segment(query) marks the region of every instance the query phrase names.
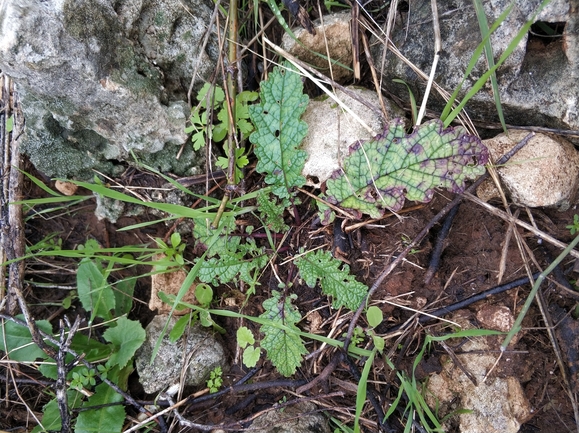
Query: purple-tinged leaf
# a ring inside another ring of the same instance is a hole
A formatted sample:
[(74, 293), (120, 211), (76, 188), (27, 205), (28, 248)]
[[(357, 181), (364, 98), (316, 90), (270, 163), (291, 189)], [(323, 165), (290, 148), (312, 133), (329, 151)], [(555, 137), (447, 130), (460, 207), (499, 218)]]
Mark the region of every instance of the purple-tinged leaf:
[(456, 193), (462, 192), (466, 188), (465, 181), (483, 174), (490, 155), (478, 137), (468, 134), (463, 127), (444, 128), (441, 120), (433, 120), (419, 126), (410, 134), (406, 134), (402, 120), (396, 119), (387, 126), (383, 133), (366, 142), (357, 142), (350, 146), (350, 153), (344, 160), (342, 168), (335, 171), (326, 183), (326, 195), (329, 202), (358, 212), (359, 217), (363, 212), (374, 218), (381, 217), (386, 209), (397, 211), (402, 208), (405, 199), (422, 202), (429, 202), (434, 194), (434, 188), (442, 187)]

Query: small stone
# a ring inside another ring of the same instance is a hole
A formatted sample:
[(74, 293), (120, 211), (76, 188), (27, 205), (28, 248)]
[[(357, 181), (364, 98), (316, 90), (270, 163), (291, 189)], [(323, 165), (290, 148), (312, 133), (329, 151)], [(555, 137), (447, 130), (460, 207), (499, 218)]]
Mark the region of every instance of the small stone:
[(353, 79), (353, 71), (334, 64), (330, 73), (328, 60), (315, 54), (320, 53), (325, 56), (329, 55), (332, 60), (351, 68), (352, 64), (352, 39), (350, 29), (351, 13), (332, 14), (324, 17), (322, 25), (319, 19), (314, 22), (316, 35), (312, 35), (302, 28), (292, 30), (296, 37), (301, 42), (300, 46), (289, 34), (285, 33), (282, 42), (282, 48), (301, 60), (317, 68), (328, 77), (332, 77), (334, 81), (341, 82)]
[[(151, 297), (149, 303), (149, 309), (161, 315), (170, 313), (173, 306), (164, 302), (159, 298), (158, 293), (162, 292), (168, 295), (172, 295), (177, 296), (188, 274), (182, 269), (175, 267), (164, 272), (155, 267), (154, 272), (151, 276)], [(195, 283), (187, 291), (187, 293), (183, 296), (182, 301), (190, 304), (197, 304), (195, 294)], [(183, 309), (181, 310), (176, 310), (172, 313), (179, 316), (190, 312), (190, 309)], [(153, 257), (153, 261), (160, 261), (167, 258), (164, 254), (160, 254)]]
[(505, 332), (509, 332), (513, 326), (514, 322), (514, 317), (509, 308), (503, 305), (503, 306), (486, 305), (477, 312), (476, 317), (483, 328)]
[[(498, 343), (487, 337), (474, 337), (461, 346), (461, 354), (456, 354), (464, 369), (470, 372), (477, 381), (476, 386), (454, 362), (445, 357), (443, 361), (443, 371), (439, 374), (431, 375), (428, 381), (426, 399), (429, 406), (439, 408), (439, 415), (445, 416), (459, 407), (469, 411), (458, 415), (460, 432), (477, 433), (517, 433), (522, 423), (526, 422), (532, 414), (530, 405), (518, 379), (512, 376), (485, 378), (491, 369), (496, 368), (497, 350)], [(463, 329), (473, 328), (466, 317), (461, 317), (458, 312), (450, 319), (460, 324)]]
[[(538, 133), (502, 167), (497, 168), (501, 181), (515, 203), (521, 205), (531, 207), (553, 207), (563, 211), (567, 210), (574, 202), (579, 184), (579, 153), (570, 142), (558, 137), (553, 137)], [(509, 130), (508, 135), (502, 134), (483, 142), (489, 149), (492, 159), (496, 161), (529, 134), (525, 131)], [(481, 199), (486, 200), (501, 196), (491, 180), (477, 189), (477, 194)]]
[(255, 433), (330, 433), (328, 422), (322, 414), (316, 411), (317, 407), (313, 403), (307, 402), (300, 402), (294, 405), (289, 405), (280, 410), (275, 410), (269, 411), (256, 418), (251, 427), (251, 431)]
[(169, 342), (169, 333), (175, 324), (177, 319), (173, 316), (169, 321), (169, 325), (162, 339), (156, 356), (151, 364), (152, 353), (169, 317), (165, 315), (157, 315), (146, 328), (146, 340), (136, 354), (135, 364), (139, 375), (139, 380), (145, 392), (151, 394), (167, 388), (173, 385), (180, 383), (181, 373), (187, 361), (187, 372), (185, 376), (183, 386), (198, 386), (203, 384), (213, 369), (219, 367), (226, 369), (225, 359), (223, 346), (216, 339), (211, 331), (196, 324), (186, 331), (182, 337), (174, 343)]
[(57, 180), (55, 183), (55, 187), (58, 191), (67, 196), (71, 196), (75, 194), (78, 188), (76, 184), (69, 182)]

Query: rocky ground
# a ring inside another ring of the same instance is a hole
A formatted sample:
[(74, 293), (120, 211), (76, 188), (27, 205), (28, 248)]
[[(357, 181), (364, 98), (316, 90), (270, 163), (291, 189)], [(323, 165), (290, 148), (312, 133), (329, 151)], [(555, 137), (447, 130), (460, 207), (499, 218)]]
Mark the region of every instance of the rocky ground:
[[(542, 432), (577, 431), (576, 409), (579, 333), (577, 323), (577, 252), (567, 255), (544, 281), (522, 324), (523, 328), (500, 358), (502, 336), (456, 338), (431, 344), (424, 356), (420, 353), (427, 336), (441, 337), (460, 330), (485, 329), (509, 332), (533, 286), (525, 278), (548, 267), (576, 235), (570, 229), (577, 212), (573, 188), (559, 196), (550, 182), (540, 193), (532, 185), (527, 193), (542, 200), (556, 197), (550, 206), (521, 206), (521, 197), (501, 172), (506, 201), (494, 196), (487, 206), (473, 195), (465, 195), (445, 236), (442, 221), (434, 225), (425, 238), (413, 246), (373, 294), (370, 304), (380, 307), (385, 319), (373, 332), (385, 339), (384, 357), (374, 359), (367, 387), (375, 403), (367, 401), (360, 416), (363, 431), (404, 431), (404, 425), (424, 432), (432, 428), (417, 415), (413, 424), (399, 408), (384, 425), (378, 426), (382, 415), (395, 400), (401, 387), (400, 374), (417, 379), (417, 388), (449, 432)], [(282, 424), (271, 409), (277, 403), (290, 423), (302, 417), (309, 430), (283, 426), (281, 431), (328, 431), (353, 424), (358, 383), (365, 359), (345, 358), (340, 351), (311, 339), (304, 363), (290, 379), (282, 378), (269, 362), (262, 359), (253, 370), (243, 366), (235, 331), (243, 324), (259, 334), (258, 326), (240, 318), (217, 317), (215, 322), (225, 330), (217, 339), (224, 352), (223, 390), (231, 386), (230, 392), (207, 394), (205, 381), (182, 388), (181, 424), (171, 415), (164, 417), (169, 425), (153, 424), (148, 431), (178, 431), (262, 429)], [(291, 259), (302, 250), (323, 248), (348, 265), (358, 281), (370, 286), (456, 195), (439, 189), (429, 203), (408, 202), (397, 215), (389, 214), (379, 220), (343, 221), (324, 227), (317, 218), (313, 198), (320, 190), (308, 185), (298, 194), (301, 204), (283, 215), (288, 228), (286, 237), (274, 238), (279, 255), (276, 266), (263, 268), (254, 295), (246, 297), (248, 287), (243, 284), (215, 285), (212, 307), (257, 316), (263, 312), (263, 303), (278, 286), (278, 277), (293, 284), (286, 294), (297, 294), (295, 305), (304, 319), (297, 325), (305, 332), (340, 339), (347, 331), (354, 313), (333, 308), (329, 299), (297, 277)], [(183, 256), (188, 264), (201, 254), (187, 221), (152, 224), (124, 232), (122, 228), (159, 219), (159, 214), (148, 211), (106, 219), (94, 198), (57, 209), (56, 204), (38, 204), (21, 217), (26, 247), (45, 242), (46, 248), (75, 249), (92, 238), (103, 248), (148, 244), (158, 237), (168, 242), (172, 233), (179, 231), (185, 246)], [(56, 330), (62, 317), (81, 317), (84, 330), (103, 342), (102, 331), (88, 327), (89, 315), (71, 291), (75, 289), (78, 261), (70, 257), (33, 257), (24, 262), (22, 294), (35, 320), (49, 320)], [(38, 372), (37, 365), (12, 362), (5, 356), (0, 364), (2, 393), (0, 429), (17, 432), (31, 431), (52, 395), (44, 390), (56, 385)], [(146, 200), (183, 200), (193, 208), (204, 205), (185, 198), (161, 176), (123, 162), (105, 181), (122, 191), (131, 191)], [(156, 314), (149, 307), (151, 288), (150, 267), (139, 266), (112, 272), (116, 280), (138, 275), (129, 318), (147, 326)], [(557, 165), (543, 154), (522, 157), (516, 165), (525, 173), (531, 172), (535, 161), (548, 161), (534, 179), (563, 178), (563, 188), (574, 185), (577, 173), (562, 171), (577, 166), (574, 144), (570, 144)], [(221, 199), (226, 184), (222, 174), (180, 180), (195, 192)], [(535, 68), (540, 51), (564, 55), (562, 40), (556, 48), (533, 47), (531, 59), (522, 52), (519, 66), (509, 65), (514, 81)], [(142, 406), (155, 405), (157, 393), (144, 386), (136, 370), (127, 379), (127, 393)], [(245, 171), (244, 192), (256, 191), (265, 185), (252, 157)], [(50, 196), (25, 176), (17, 187), (23, 199), (36, 199)], [(42, 180), (51, 189), (57, 186), (23, 156), (21, 168)], [(125, 430), (138, 423), (135, 405), (126, 405)], [(258, 233), (246, 235), (273, 256), (270, 243)], [(505, 289), (453, 309), (460, 302), (497, 287)], [(516, 123), (532, 131), (534, 126), (577, 129), (577, 125)], [(238, 221), (239, 227), (262, 225), (250, 212)], [(478, 130), (484, 136), (496, 135), (496, 124), (487, 121)], [(373, 88), (369, 66), (363, 63), (361, 83)], [(534, 110), (550, 119), (548, 109), (538, 96)], [(446, 308), (453, 311), (429, 320), (427, 314)], [(410, 119), (407, 102), (393, 109)], [(313, 184), (324, 182), (315, 170), (308, 174)], [(320, 92), (309, 82), (305, 86), (313, 99)], [(514, 105), (517, 94), (509, 87), (507, 102)], [(360, 341), (361, 347), (372, 348), (370, 339)], [(358, 324), (367, 331), (368, 325), (363, 317)], [(564, 135), (574, 143), (579, 134)], [(4, 195), (14, 185), (3, 184)], [(76, 194), (92, 195), (81, 188)], [(563, 134), (551, 134), (558, 142)], [(271, 38), (282, 34), (281, 26)], [(401, 20), (408, 11), (401, 8)], [(402, 396), (403, 408), (409, 397)], [(385, 18), (379, 10), (374, 17)]]

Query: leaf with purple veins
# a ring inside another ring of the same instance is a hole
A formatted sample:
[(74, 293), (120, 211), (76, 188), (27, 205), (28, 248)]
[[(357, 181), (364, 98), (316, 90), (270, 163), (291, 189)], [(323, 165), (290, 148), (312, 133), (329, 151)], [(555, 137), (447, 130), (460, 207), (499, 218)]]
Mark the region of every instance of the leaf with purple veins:
[(490, 155), (478, 137), (468, 134), (463, 127), (444, 128), (441, 120), (433, 120), (419, 126), (410, 134), (406, 134), (402, 120), (396, 119), (387, 126), (383, 133), (366, 142), (357, 142), (350, 146), (350, 153), (344, 160), (341, 168), (335, 171), (326, 183), (327, 188), (326, 193), (328, 201), (341, 207), (367, 214), (374, 218), (380, 218), (386, 209), (397, 211), (403, 207), (405, 199), (422, 202), (428, 202), (433, 198), (434, 188), (442, 187), (456, 193), (462, 192), (466, 186), (465, 181), (483, 174)]

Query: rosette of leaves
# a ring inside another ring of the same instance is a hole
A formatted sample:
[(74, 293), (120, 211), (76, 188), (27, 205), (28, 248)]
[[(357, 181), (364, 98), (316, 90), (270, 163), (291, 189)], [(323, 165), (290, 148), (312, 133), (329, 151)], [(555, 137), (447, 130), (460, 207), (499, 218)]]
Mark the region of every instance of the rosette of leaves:
[(360, 217), (363, 213), (379, 219), (387, 209), (395, 212), (401, 209), (405, 199), (428, 203), (432, 198), (436, 187), (442, 187), (456, 193), (462, 192), (466, 188), (465, 181), (483, 174), (489, 158), (488, 150), (476, 136), (469, 134), (461, 127), (453, 127), (445, 128), (440, 120), (433, 120), (419, 126), (410, 134), (406, 134), (402, 120), (396, 119), (388, 125), (383, 133), (366, 142), (357, 142), (350, 146), (349, 154), (344, 160), (341, 168), (335, 171), (327, 181), (326, 200), (331, 203), (353, 211)]

